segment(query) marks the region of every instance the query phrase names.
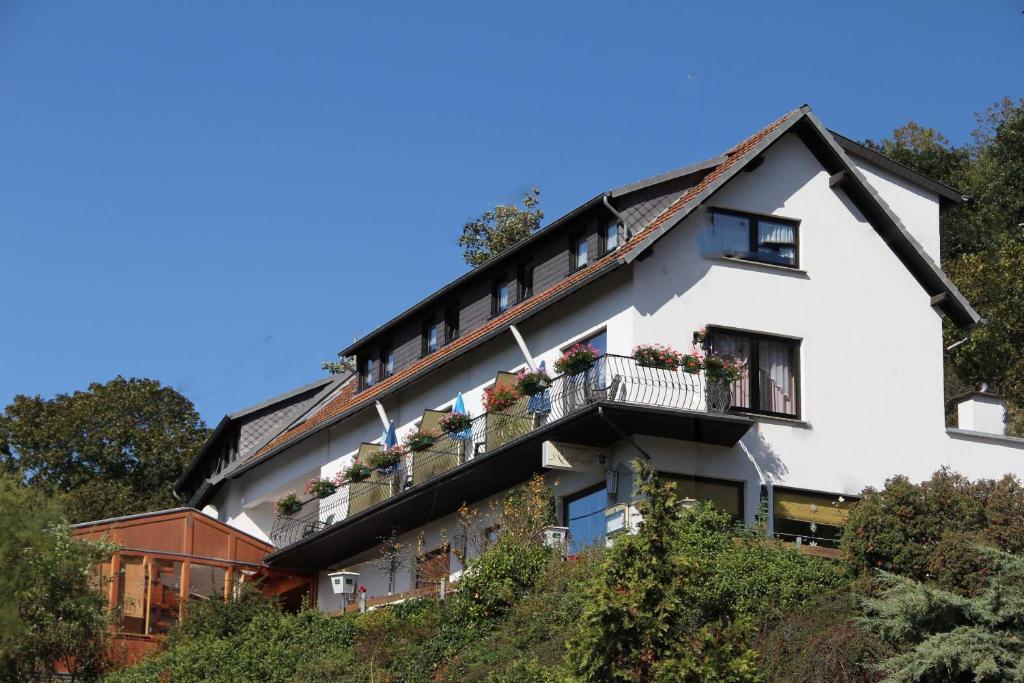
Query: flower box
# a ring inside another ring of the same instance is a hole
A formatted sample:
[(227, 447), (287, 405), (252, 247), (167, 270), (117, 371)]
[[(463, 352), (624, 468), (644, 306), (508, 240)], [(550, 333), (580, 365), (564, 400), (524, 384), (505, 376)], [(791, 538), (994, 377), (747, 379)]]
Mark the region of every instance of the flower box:
[(276, 500), (275, 505), (278, 514), (284, 516), (291, 516), (302, 510), (302, 503), (294, 492), (289, 492)]
[(472, 423), (472, 419), (468, 414), (457, 412), (453, 412), (441, 419), (441, 428), (444, 433), (449, 434), (458, 434), (471, 429)]
[(576, 344), (564, 352), (560, 358), (555, 361), (554, 365), (556, 372), (562, 374), (575, 375), (586, 371), (592, 366), (600, 354), (598, 350), (589, 344)]
[(489, 413), (501, 412), (514, 406), (521, 397), (517, 386), (510, 384), (502, 384), (484, 390), (484, 403), (485, 411)]
[(334, 481), (326, 479), (316, 478), (310, 480), (306, 487), (306, 492), (319, 498), (325, 498), (334, 494), (337, 490), (337, 485)]
[(429, 431), (415, 431), (405, 437), (404, 442), (405, 446), (411, 451), (416, 452), (428, 449), (434, 444), (439, 435), (437, 432), (431, 430)]
[(683, 355), (671, 347), (659, 344), (644, 344), (634, 347), (632, 354), (639, 366), (665, 370), (676, 370), (682, 362)]
[(351, 483), (359, 482), (368, 478), (372, 472), (372, 468), (362, 463), (357, 460), (342, 473), (344, 481)]
[(395, 446), (390, 448), (375, 452), (368, 457), (368, 465), (375, 470), (386, 473), (392, 471), (405, 455), (405, 449), (399, 446)]
[(517, 377), (517, 390), (523, 396), (532, 396), (550, 387), (550, 378), (545, 370), (522, 370)]

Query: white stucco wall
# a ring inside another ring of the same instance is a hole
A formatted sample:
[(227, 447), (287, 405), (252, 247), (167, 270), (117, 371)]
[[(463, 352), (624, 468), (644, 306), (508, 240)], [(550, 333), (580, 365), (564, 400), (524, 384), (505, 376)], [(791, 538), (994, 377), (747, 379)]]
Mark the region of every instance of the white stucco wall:
[[(709, 200), (708, 205), (800, 220), (800, 271), (700, 256), (697, 235), (709, 222), (709, 212), (700, 208), (657, 243), (649, 257), (621, 269), (519, 325), (533, 354), (551, 368), (562, 347), (605, 328), (610, 353), (628, 355), (635, 343), (658, 342), (689, 351), (692, 331), (708, 324), (800, 338), (801, 420), (762, 419), (732, 448), (639, 436), (636, 440), (660, 470), (743, 482), (745, 517), (753, 522), (761, 485), (782, 485), (839, 494), (855, 494), (898, 473), (920, 481), (945, 464), (974, 477), (1024, 472), (1024, 442), (988, 440), (946, 433), (944, 422), (941, 321), (921, 287), (841, 191), (828, 187), (828, 175), (795, 136), (787, 135), (765, 154), (765, 162), (751, 173), (741, 173)], [(221, 519), (263, 539), (273, 526), (273, 499), (287, 490), (301, 491), (311, 476), (332, 476), (348, 464), (361, 442), (378, 439), (382, 426), (372, 406), (279, 455), (266, 464), (227, 484), (211, 503)], [(472, 415), (482, 413), (482, 391), (500, 370), (516, 371), (525, 362), (510, 333), (502, 335), (381, 401), (402, 435), (413, 428), (425, 408), (444, 408), (460, 390)], [(938, 258), (938, 199), (864, 163), (862, 170), (925, 248)], [(386, 579), (365, 563), (375, 550), (358, 557), (340, 558), (337, 567), (358, 571), (371, 596), (386, 592)], [(547, 478), (561, 497), (600, 481), (601, 474), (553, 472)], [(451, 539), (457, 521), (451, 515), (406, 533), (407, 541), (423, 531), (427, 551), (439, 544), (443, 529)], [(613, 467), (624, 465), (638, 454), (625, 442), (610, 446)], [(322, 575), (319, 604), (329, 611), (341, 605)], [(411, 572), (394, 589), (407, 590), (414, 580)]]
[(854, 156), (852, 160), (886, 204), (892, 209), (913, 237), (919, 242), (926, 252), (936, 263), (940, 263), (940, 205), (939, 196), (884, 169)]

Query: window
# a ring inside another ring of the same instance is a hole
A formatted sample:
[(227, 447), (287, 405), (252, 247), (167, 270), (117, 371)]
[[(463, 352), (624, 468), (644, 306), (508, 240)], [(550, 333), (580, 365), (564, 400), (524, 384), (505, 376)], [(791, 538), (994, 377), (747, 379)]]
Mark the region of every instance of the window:
[(606, 532), (605, 510), (607, 506), (607, 494), (604, 484), (596, 486), (566, 498), (564, 515), (570, 536), (570, 553), (574, 554), (589, 546), (602, 544), (605, 540)]
[(743, 520), (743, 483), (737, 482), (663, 472), (657, 473), (661, 479), (675, 484), (675, 493), (678, 499), (688, 498), (711, 502), (717, 510), (727, 513), (737, 520)]
[(148, 628), (147, 634), (166, 634), (177, 623), (180, 607), (182, 562), (162, 559), (153, 559), (150, 566), (149, 577), (149, 604), (147, 624)]
[(117, 605), (120, 611), (121, 628), (125, 633), (140, 634), (145, 634), (145, 606), (147, 583), (147, 567), (142, 556), (121, 556), (117, 594)]
[(588, 265), (588, 245), (586, 235), (580, 234), (573, 238), (572, 247), (573, 269), (580, 269)]
[(381, 378), (384, 379), (389, 377), (394, 374), (394, 353), (393, 348), (389, 346), (384, 346), (381, 351), (380, 356)]
[(784, 540), (835, 547), (842, 527), (847, 522), (850, 506), (856, 501), (854, 497), (825, 493), (773, 487), (773, 521), (775, 535)]
[(701, 253), (706, 256), (729, 256), (794, 268), (798, 266), (798, 222), (769, 216), (764, 216), (724, 210), (712, 210), (712, 226), (700, 234)]
[(189, 576), (189, 600), (208, 600), (212, 599), (223, 600), (225, 596), (227, 570), (221, 567), (191, 562)]
[(446, 343), (451, 343), (460, 337), (460, 308), (458, 304), (454, 304), (447, 308), (445, 314), (445, 335)]
[(367, 388), (373, 386), (376, 380), (376, 364), (372, 357), (368, 357), (364, 359), (361, 375), (361, 379), (363, 388)]
[(603, 252), (608, 253), (615, 250), (619, 245), (619, 225), (617, 219), (611, 219), (605, 226), (602, 234), (603, 246)]
[(422, 355), (426, 355), (435, 352), (439, 348), (438, 328), (433, 318), (424, 321), (422, 331)]
[(744, 376), (733, 384), (731, 398), (732, 408), (736, 410), (788, 417), (799, 417), (800, 407), (798, 391), (799, 383), (798, 340), (751, 333), (711, 329), (710, 334), (711, 349), (717, 354), (732, 357), (745, 366)]
[(508, 310), (510, 304), (509, 295), (509, 283), (505, 277), (494, 281), (492, 288), (492, 316), (496, 316)]
[(521, 301), (527, 299), (533, 295), (534, 266), (532, 262), (528, 262), (520, 265), (517, 272), (518, 292), (518, 300)]

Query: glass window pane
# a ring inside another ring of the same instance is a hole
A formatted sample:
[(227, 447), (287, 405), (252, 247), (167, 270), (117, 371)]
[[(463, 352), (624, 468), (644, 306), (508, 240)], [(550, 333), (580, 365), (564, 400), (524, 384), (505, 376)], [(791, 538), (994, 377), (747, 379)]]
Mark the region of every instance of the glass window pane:
[(712, 213), (712, 224), (709, 230), (702, 232), (700, 238), (700, 248), (703, 255), (708, 256), (748, 256), (750, 249), (750, 220), (746, 217), (723, 213)]
[(149, 623), (148, 634), (166, 634), (178, 619), (180, 606), (182, 562), (169, 560), (153, 560), (150, 565), (149, 582), (149, 611), (148, 615)]
[(205, 600), (214, 599), (223, 599), (225, 589), (226, 569), (221, 567), (192, 563), (190, 567), (189, 578), (189, 599)]
[(507, 283), (503, 283), (499, 289), (499, 308), (502, 312), (507, 309), (509, 305), (509, 288)]
[(759, 344), (759, 410), (793, 415), (797, 415), (796, 386), (796, 360), (795, 347), (792, 343), (771, 341), (762, 339)]
[(604, 542), (606, 533), (605, 510), (607, 506), (607, 493), (604, 487), (567, 502), (566, 506), (567, 520), (570, 536), (570, 553), (576, 553), (586, 547), (600, 544)]
[(117, 605), (121, 615), (121, 627), (124, 632), (138, 634), (145, 634), (145, 606), (147, 582), (146, 569), (142, 557), (132, 556), (122, 556), (117, 597)]
[(752, 408), (750, 392), (750, 380), (749, 376), (751, 353), (750, 339), (744, 336), (727, 334), (719, 332), (713, 332), (711, 339), (711, 346), (715, 354), (728, 357), (742, 364), (744, 369), (743, 377), (732, 385), (731, 405), (740, 408)]
[(675, 493), (678, 498), (691, 498), (701, 501), (707, 501), (712, 503), (716, 509), (729, 514), (736, 519), (742, 519), (742, 499), (743, 483), (737, 482), (690, 477), (672, 473), (659, 473), (659, 477), (676, 484)]
[(606, 231), (606, 250), (611, 251), (618, 247), (618, 222), (613, 221), (608, 224)]
[(775, 222), (763, 219), (758, 219), (758, 258), (767, 261), (789, 265), (796, 265), (795, 260), (796, 228), (793, 224)]
[(575, 268), (581, 268), (587, 265), (588, 261), (588, 245), (585, 237), (581, 237), (577, 239), (575, 247)]

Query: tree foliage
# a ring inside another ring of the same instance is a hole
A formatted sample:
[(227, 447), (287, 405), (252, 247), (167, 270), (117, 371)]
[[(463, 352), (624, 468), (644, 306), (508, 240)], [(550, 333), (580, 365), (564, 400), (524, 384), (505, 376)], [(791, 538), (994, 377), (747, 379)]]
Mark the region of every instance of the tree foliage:
[(918, 580), (948, 581), (951, 586), (961, 585), (975, 570), (970, 568), (971, 559), (964, 546), (977, 539), (1008, 551), (1020, 553), (1024, 546), (1024, 489), (1015, 477), (1008, 475), (999, 480), (981, 480), (974, 482), (943, 468), (925, 482), (913, 484), (904, 475), (890, 478), (881, 490), (867, 489), (858, 504), (852, 509), (842, 536), (843, 547), (851, 567), (857, 573), (880, 569)]
[(95, 680), (107, 666), (106, 635), (109, 619), (105, 587), (94, 580), (93, 565), (109, 558), (112, 548), (109, 544), (73, 540), (69, 528), (60, 522), (59, 511), (53, 501), (39, 492), (26, 487), (17, 477), (3, 476), (0, 480), (0, 517), (4, 522), (4, 533), (0, 535), (0, 593), (5, 598), (0, 606), (0, 678), (7, 680), (43, 680), (52, 676), (57, 665), (63, 666), (75, 680)]
[(18, 395), (0, 416), (0, 458), (8, 471), (21, 471), (30, 486), (60, 498), (67, 516), (72, 522), (116, 516), (176, 506), (170, 487), (209, 433), (191, 402), (175, 390), (154, 380), (116, 378), (104, 384), (94, 383), (86, 390), (48, 398)]
[(951, 681), (1017, 682), (1024, 679), (1024, 559), (999, 551), (989, 551), (995, 571), (985, 589), (976, 596), (970, 597), (926, 585), (908, 578), (884, 573), (877, 578), (880, 595), (865, 600), (866, 622), (881, 638), (899, 651), (881, 664), (890, 683), (937, 683)]
[(499, 205), (468, 221), (464, 224), (458, 244), (464, 249), (464, 261), (474, 267), (482, 264), (528, 237), (539, 228), (544, 215), (538, 207), (540, 191), (535, 188), (522, 196), (522, 208), (515, 205)]

